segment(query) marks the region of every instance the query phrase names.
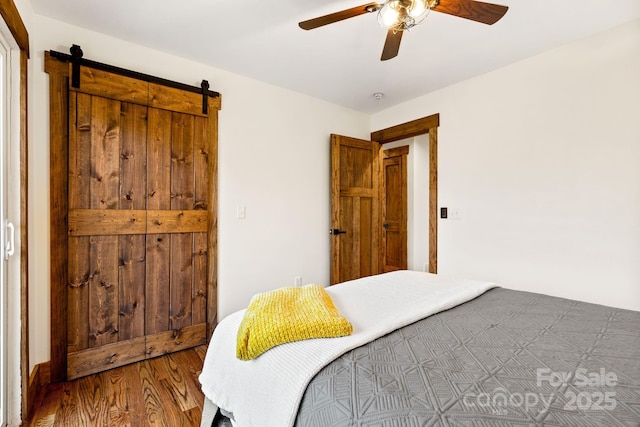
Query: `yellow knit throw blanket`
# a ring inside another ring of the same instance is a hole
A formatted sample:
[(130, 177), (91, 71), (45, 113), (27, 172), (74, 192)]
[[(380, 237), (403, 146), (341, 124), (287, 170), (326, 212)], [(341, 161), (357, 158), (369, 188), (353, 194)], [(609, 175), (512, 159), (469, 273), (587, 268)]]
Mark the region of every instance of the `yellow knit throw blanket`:
[(352, 325), (336, 309), (330, 297), (321, 285), (308, 285), (300, 288), (288, 287), (254, 295), (245, 313), (238, 331), (236, 355), (240, 360), (249, 360), (280, 344), (312, 338), (325, 338), (345, 336), (352, 334)]

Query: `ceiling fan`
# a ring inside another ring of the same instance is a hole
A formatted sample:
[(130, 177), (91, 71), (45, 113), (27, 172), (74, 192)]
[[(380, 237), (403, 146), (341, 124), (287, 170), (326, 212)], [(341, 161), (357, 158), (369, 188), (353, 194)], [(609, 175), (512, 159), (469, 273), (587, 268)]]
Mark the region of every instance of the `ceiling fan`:
[(387, 34), (381, 58), (382, 61), (388, 60), (397, 56), (403, 32), (422, 22), (431, 10), (490, 25), (494, 24), (504, 16), (508, 9), (506, 6), (472, 0), (386, 0), (382, 3), (374, 2), (304, 21), (299, 23), (300, 29), (309, 30), (350, 18), (369, 13), (378, 12), (378, 23), (387, 30)]

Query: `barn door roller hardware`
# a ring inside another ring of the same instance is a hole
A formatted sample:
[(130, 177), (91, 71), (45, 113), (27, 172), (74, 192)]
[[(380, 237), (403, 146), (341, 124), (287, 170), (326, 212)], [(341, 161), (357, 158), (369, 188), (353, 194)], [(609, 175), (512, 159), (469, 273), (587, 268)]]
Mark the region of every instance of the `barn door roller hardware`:
[(209, 89), (209, 82), (206, 80), (202, 80), (201, 85), (201, 90), (203, 99), (202, 102), (203, 102), (202, 107), (203, 114), (208, 114), (208, 108), (207, 93)]
[(200, 86), (193, 86), (130, 70), (86, 59), (83, 58), (83, 52), (80, 46), (74, 44), (70, 49), (71, 55), (55, 51), (50, 51), (51, 56), (59, 60), (72, 63), (72, 68), (71, 85), (75, 88), (80, 88), (80, 66), (84, 66), (140, 80), (165, 86), (195, 93), (202, 94), (203, 98), (203, 114), (208, 114), (208, 97), (216, 98), (220, 96), (219, 92), (209, 90), (209, 81), (203, 80)]
[(80, 88), (80, 61), (83, 56), (83, 52), (80, 46), (75, 44), (70, 48), (72, 67), (72, 87), (76, 88)]

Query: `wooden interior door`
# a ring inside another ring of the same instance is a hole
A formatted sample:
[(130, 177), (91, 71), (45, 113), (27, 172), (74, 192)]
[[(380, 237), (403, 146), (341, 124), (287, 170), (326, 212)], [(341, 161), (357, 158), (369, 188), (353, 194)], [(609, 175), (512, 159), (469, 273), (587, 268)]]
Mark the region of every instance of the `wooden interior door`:
[(429, 209), (429, 242), (428, 246), (429, 256), (429, 261), (428, 272), (437, 273), (438, 224), (438, 138), (439, 114), (433, 114), (433, 115), (420, 118), (415, 120), (372, 132), (371, 139), (381, 144), (384, 144), (426, 134), (429, 135)]
[[(65, 299), (58, 298), (61, 292), (52, 279), (52, 306), (54, 299), (65, 305), (52, 310), (52, 326), (62, 312), (66, 318), (64, 332), (52, 330), (52, 340), (65, 340), (65, 359), (62, 363), (52, 347), (52, 379), (71, 379), (141, 360), (205, 343), (215, 321), (215, 193), (218, 100), (208, 100), (209, 112), (204, 109), (202, 95), (84, 67), (80, 74), (80, 88), (74, 88), (53, 78), (53, 86), (68, 88), (68, 114), (59, 116), (68, 118), (68, 158), (58, 169), (68, 169), (66, 253), (52, 254), (52, 265), (64, 262), (66, 269)], [(61, 178), (58, 170), (52, 171), (52, 179)], [(51, 72), (58, 64), (47, 63)]]
[(382, 224), (381, 235), (381, 272), (386, 272), (407, 269), (407, 158), (409, 151), (408, 145), (388, 150), (384, 150), (381, 183), (382, 188), (381, 195), (381, 220)]
[(374, 142), (336, 135), (331, 135), (331, 285), (342, 282), (379, 273), (379, 181), (380, 145)]

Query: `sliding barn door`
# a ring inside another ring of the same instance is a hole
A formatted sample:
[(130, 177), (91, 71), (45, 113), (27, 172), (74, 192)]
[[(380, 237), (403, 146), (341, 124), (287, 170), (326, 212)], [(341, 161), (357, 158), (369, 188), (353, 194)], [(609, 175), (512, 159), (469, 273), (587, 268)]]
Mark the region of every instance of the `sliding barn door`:
[(68, 222), (66, 312), (66, 378), (71, 379), (174, 351), (206, 343), (208, 316), (216, 311), (207, 306), (216, 300), (208, 295), (215, 274), (209, 252), (215, 243), (213, 202), (215, 147), (216, 117), (202, 111), (203, 96), (83, 67), (78, 88), (68, 88)]

